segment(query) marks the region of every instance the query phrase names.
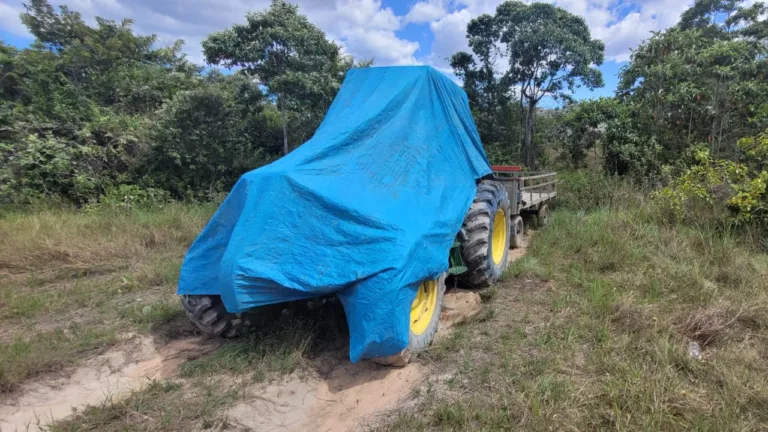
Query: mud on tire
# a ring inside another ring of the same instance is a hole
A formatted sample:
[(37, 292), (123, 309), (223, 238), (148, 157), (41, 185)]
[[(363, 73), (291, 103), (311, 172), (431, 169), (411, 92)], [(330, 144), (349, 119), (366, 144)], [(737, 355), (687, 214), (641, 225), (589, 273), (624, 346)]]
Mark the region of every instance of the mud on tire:
[(239, 336), (247, 331), (251, 325), (250, 321), (247, 316), (227, 312), (219, 295), (186, 295), (181, 297), (183, 307), (190, 321), (201, 331), (207, 335), (227, 338)]
[[(500, 278), (506, 267), (511, 228), (509, 224), (510, 208), (508, 193), (502, 184), (491, 180), (483, 180), (478, 185), (476, 195), (463, 223), (458, 236), (461, 245), (461, 252), (463, 260), (468, 270), (459, 276), (460, 280), (471, 288), (484, 288), (495, 282)], [(500, 260), (494, 260), (493, 246), (494, 232), (494, 225), (498, 226), (495, 220), (498, 214), (503, 214), (505, 219), (506, 237), (502, 243), (496, 242), (497, 247), (504, 247), (503, 252), (497, 251), (497, 257), (501, 256)]]

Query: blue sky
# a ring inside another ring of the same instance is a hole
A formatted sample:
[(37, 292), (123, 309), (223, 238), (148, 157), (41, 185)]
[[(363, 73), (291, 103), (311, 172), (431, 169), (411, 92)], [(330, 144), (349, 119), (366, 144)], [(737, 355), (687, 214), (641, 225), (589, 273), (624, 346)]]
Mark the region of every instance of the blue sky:
[[(451, 73), (447, 58), (458, 50), (467, 50), (465, 31), (468, 21), (482, 13), (492, 13), (502, 0), (293, 0), (304, 14), (347, 52), (357, 57), (373, 58), (376, 65), (428, 64), (446, 73)], [(66, 4), (72, 9), (79, 11), (88, 22), (99, 16), (113, 19), (132, 18), (137, 32), (157, 34), (160, 42), (169, 44), (178, 39), (186, 40), (185, 50), (191, 60), (203, 63), (200, 43), (209, 33), (243, 21), (246, 12), (267, 9), (270, 0), (52, 0), (52, 4)], [(692, 4), (692, 0), (669, 1), (661, 0), (558, 0), (553, 3), (585, 18), (595, 38), (603, 40), (606, 46), (606, 62), (601, 66), (606, 86), (593, 92), (583, 89), (578, 89), (575, 96), (579, 99), (613, 94), (617, 81), (616, 74), (629, 58), (631, 48), (636, 46), (654, 30), (661, 30), (675, 24), (683, 11)], [(0, 0), (0, 39), (19, 47), (26, 46), (32, 39), (18, 19), (23, 0)]]

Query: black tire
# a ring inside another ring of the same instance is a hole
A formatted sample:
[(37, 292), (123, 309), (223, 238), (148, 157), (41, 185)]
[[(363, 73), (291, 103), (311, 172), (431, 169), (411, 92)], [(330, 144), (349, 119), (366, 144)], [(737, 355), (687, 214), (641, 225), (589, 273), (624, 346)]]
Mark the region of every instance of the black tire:
[(511, 247), (516, 249), (519, 248), (523, 248), (527, 246), (527, 242), (525, 236), (525, 231), (523, 219), (521, 216), (518, 215), (513, 217), (511, 222), (512, 232), (512, 237), (510, 243)]
[[(461, 252), (464, 263), (468, 270), (459, 276), (460, 280), (470, 288), (484, 288), (497, 281), (502, 275), (508, 264), (507, 258), (510, 232), (511, 228), (509, 224), (510, 207), (508, 194), (505, 187), (500, 183), (490, 180), (483, 180), (478, 184), (476, 196), (466, 216), (458, 237), (461, 244)], [(506, 230), (506, 239), (502, 244), (504, 249), (500, 261), (494, 261), (493, 248), (493, 229), (498, 211), (502, 210), (505, 216)]]
[(548, 206), (542, 203), (537, 211), (537, 228), (543, 228), (547, 226), (549, 222), (549, 216), (550, 214)]
[(446, 286), (445, 282), (447, 274), (443, 273), (437, 280), (437, 301), (435, 309), (425, 330), (420, 334), (415, 334), (412, 329), (409, 329), (409, 342), (406, 351), (411, 354), (414, 354), (424, 350), (430, 346), (434, 339), (439, 327), (439, 323), (442, 307), (443, 298), (446, 290)]
[(239, 336), (247, 331), (250, 327), (250, 321), (245, 315), (235, 314), (227, 312), (219, 295), (186, 295), (181, 297), (183, 307), (190, 321), (201, 331), (207, 335), (227, 338)]

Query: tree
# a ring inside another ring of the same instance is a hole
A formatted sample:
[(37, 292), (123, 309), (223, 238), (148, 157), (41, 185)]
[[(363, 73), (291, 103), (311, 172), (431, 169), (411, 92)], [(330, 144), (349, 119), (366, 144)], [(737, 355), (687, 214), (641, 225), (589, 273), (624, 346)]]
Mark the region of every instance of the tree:
[[(280, 154), (281, 144), (279, 116), (272, 104), (265, 103), (265, 97), (258, 86), (242, 75), (227, 77), (213, 71), (205, 79), (205, 84), (198, 89), (183, 93), (167, 103), (157, 113), (151, 130), (152, 146), (145, 163), (145, 174), (152, 180), (149, 186), (161, 188), (170, 192), (176, 197), (204, 197), (229, 190), (243, 173), (268, 163)], [(264, 111), (273, 111), (273, 115)]]
[[(523, 149), (523, 158), (526, 165), (533, 168), (536, 164), (533, 140), (537, 105), (546, 95), (558, 99), (568, 99), (575, 88), (584, 85), (592, 89), (603, 85), (602, 75), (596, 67), (603, 63), (604, 44), (600, 41), (591, 39), (589, 28), (583, 18), (573, 15), (562, 9), (548, 4), (534, 3), (527, 5), (518, 1), (507, 1), (498, 6), (495, 15), (483, 15), (470, 21), (467, 28), (467, 37), (473, 54), (458, 52), (452, 58), (452, 65), (458, 76), (465, 79), (465, 85), (471, 100), (474, 92), (478, 101), (484, 97), (492, 107), (499, 107), (499, 101), (508, 101), (512, 93), (511, 85), (519, 85), (520, 104), (525, 100), (527, 111), (525, 118)], [(495, 70), (497, 57), (503, 59), (509, 68), (499, 71)]]
[(28, 48), (19, 51), (0, 44), (0, 201), (22, 203), (41, 196), (58, 196), (79, 204), (93, 201), (114, 185), (138, 181), (134, 170), (142, 163), (148, 149), (147, 136), (153, 113), (176, 94), (200, 86), (200, 68), (187, 62), (181, 52), (181, 41), (167, 48), (155, 47), (156, 37), (134, 34), (130, 19), (119, 22), (98, 18), (93, 26), (84, 22), (78, 13), (61, 6), (57, 11), (45, 0), (31, 0), (21, 18), (37, 40)]
[(499, 150), (506, 149), (506, 153), (518, 154), (518, 150), (514, 145), (514, 135), (518, 130), (513, 120), (516, 116), (514, 110), (514, 93), (511, 82), (497, 72), (498, 60), (501, 55), (498, 45), (499, 34), (492, 16), (483, 14), (468, 25), (466, 36), (475, 56), (465, 52), (458, 52), (451, 57), (450, 62), (455, 74), (462, 80), (482, 142), (488, 147), (498, 147)]
[(601, 41), (591, 39), (589, 28), (584, 19), (552, 5), (540, 3), (525, 4), (517, 1), (507, 1), (497, 8), (495, 18), (500, 34), (500, 41), (506, 45), (506, 53), (509, 64), (507, 75), (511, 81), (519, 84), (521, 96), (526, 101), (527, 111), (523, 152), (526, 165), (534, 168), (535, 162), (532, 142), (536, 106), (546, 95), (557, 99), (566, 99), (580, 83), (591, 89), (603, 86), (602, 73), (595, 67), (602, 64), (604, 56), (604, 45)]
[(617, 92), (621, 102), (635, 106), (634, 130), (643, 139), (656, 141), (661, 148), (661, 163), (676, 163), (681, 155), (695, 145), (705, 144), (714, 158), (737, 158), (741, 151), (737, 144), (740, 138), (754, 135), (768, 127), (768, 120), (761, 113), (768, 109), (768, 59), (768, 34), (764, 32), (766, 20), (761, 18), (767, 9), (759, 2), (747, 8), (740, 7), (736, 1), (700, 0), (682, 15), (680, 23), (667, 31), (656, 33), (633, 52), (630, 63), (622, 69)]
[(321, 110), (327, 107), (337, 91), (344, 72), (342, 58), (338, 46), (326, 39), (324, 33), (298, 13), (298, 7), (279, 0), (273, 0), (270, 9), (265, 12), (250, 13), (246, 16), (247, 24), (235, 24), (229, 29), (212, 34), (202, 43), (206, 60), (211, 64), (240, 68), (245, 73), (256, 78), (276, 101), (281, 115), (283, 134), (283, 153), (289, 152), (286, 110), (300, 105), (302, 109)]

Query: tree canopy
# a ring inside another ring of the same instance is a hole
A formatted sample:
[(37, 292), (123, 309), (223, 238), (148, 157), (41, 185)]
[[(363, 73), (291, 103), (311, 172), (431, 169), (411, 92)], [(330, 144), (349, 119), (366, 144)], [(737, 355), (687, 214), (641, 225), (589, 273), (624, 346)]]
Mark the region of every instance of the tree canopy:
[[(136, 35), (131, 20), (114, 21), (97, 17), (93, 26), (86, 23), (78, 13), (64, 6), (55, 9), (47, 0), (30, 0), (21, 19), (36, 39), (29, 48), (19, 49), (0, 43), (0, 203), (24, 203), (51, 196), (82, 205), (98, 201), (103, 195), (118, 191), (150, 190), (153, 197), (168, 194), (176, 198), (207, 198), (228, 190), (241, 174), (279, 157), (288, 141), (298, 145), (312, 136), (348, 70), (354, 63), (291, 5), (275, 1), (270, 10), (248, 16), (252, 27), (238, 26), (213, 35), (205, 44), (210, 60), (239, 68), (242, 72), (228, 75), (190, 63), (182, 52), (182, 40), (163, 47), (154, 35)], [(257, 34), (262, 48), (276, 48), (268, 53), (245, 49), (236, 34), (253, 35), (253, 29), (270, 28)], [(236, 49), (244, 58), (223, 60)], [(280, 127), (290, 122), (290, 129)]]
[(269, 94), (275, 97), (282, 117), (283, 137), (283, 152), (287, 155), (289, 148), (285, 109), (298, 109), (314, 112), (325, 112), (340, 86), (341, 79), (352, 64), (351, 60), (341, 55), (338, 46), (326, 38), (323, 32), (298, 13), (298, 7), (280, 0), (273, 0), (269, 10), (262, 12), (250, 13), (246, 16), (247, 24), (235, 24), (229, 29), (211, 34), (203, 43), (204, 52), (208, 63), (239, 68), (241, 72), (254, 78), (268, 89)]
[(519, 88), (518, 97), (527, 104), (522, 151), (525, 164), (531, 168), (537, 164), (532, 140), (534, 135), (536, 106), (545, 97), (569, 100), (574, 89), (581, 85), (591, 88), (601, 87), (603, 83), (601, 72), (596, 68), (603, 63), (604, 44), (600, 41), (591, 39), (590, 31), (584, 19), (553, 5), (541, 3), (526, 4), (518, 1), (507, 1), (498, 6), (495, 15), (482, 15), (472, 20), (467, 27), (467, 38), (474, 55), (460, 51), (452, 57), (452, 65), (458, 76), (470, 78), (465, 83), (466, 92), (485, 94), (489, 100), (498, 99), (498, 95), (509, 95), (513, 85)]

